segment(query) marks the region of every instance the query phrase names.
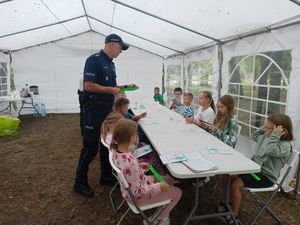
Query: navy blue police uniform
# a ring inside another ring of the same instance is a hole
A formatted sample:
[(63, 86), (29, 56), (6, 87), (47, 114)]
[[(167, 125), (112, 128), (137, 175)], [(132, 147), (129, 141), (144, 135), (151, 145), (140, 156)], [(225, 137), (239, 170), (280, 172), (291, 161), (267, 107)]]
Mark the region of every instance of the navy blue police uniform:
[[(99, 141), (101, 126), (106, 117), (112, 110), (112, 106), (114, 101), (114, 97), (112, 94), (104, 93), (93, 93), (84, 91), (83, 104), (83, 147), (80, 156), (76, 174), (75, 184), (80, 185), (89, 186), (87, 180), (87, 176), (90, 164), (97, 154), (99, 146)], [(112, 60), (102, 50), (98, 53), (94, 54), (87, 58), (84, 69), (84, 82), (87, 81), (108, 87), (116, 87), (116, 75), (115, 66)], [(101, 178), (100, 183), (106, 179), (112, 178), (112, 172), (108, 156), (108, 149), (100, 143)]]

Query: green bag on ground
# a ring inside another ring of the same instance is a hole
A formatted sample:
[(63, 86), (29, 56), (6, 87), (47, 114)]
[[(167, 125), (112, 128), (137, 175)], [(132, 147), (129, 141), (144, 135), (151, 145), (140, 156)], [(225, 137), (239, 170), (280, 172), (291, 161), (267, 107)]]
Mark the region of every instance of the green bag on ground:
[(20, 123), (21, 122), (19, 118), (15, 118), (10, 116), (5, 115), (1, 115), (3, 116), (0, 116), (0, 136), (14, 136), (18, 134)]

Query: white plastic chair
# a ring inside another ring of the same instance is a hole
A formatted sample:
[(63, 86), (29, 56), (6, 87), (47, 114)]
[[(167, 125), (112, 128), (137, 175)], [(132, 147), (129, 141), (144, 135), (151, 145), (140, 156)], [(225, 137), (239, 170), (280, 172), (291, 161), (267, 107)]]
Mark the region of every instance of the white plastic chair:
[[(129, 211), (130, 209), (133, 213), (137, 214), (140, 214), (148, 225), (153, 225), (162, 211), (171, 201), (171, 199), (166, 200), (150, 204), (140, 206), (138, 205), (135, 197), (132, 192), (124, 175), (122, 171), (117, 167), (113, 161), (113, 152), (114, 151), (110, 150), (109, 155), (109, 160), (111, 165), (113, 169), (117, 175), (120, 186), (124, 187), (128, 193), (130, 198), (131, 202), (127, 202), (128, 206), (129, 206), (125, 213), (122, 216), (119, 221), (117, 225), (120, 225), (123, 220)], [(154, 214), (151, 218), (151, 219), (146, 216), (144, 212), (145, 211), (154, 208), (158, 208)]]
[[(121, 202), (117, 204), (115, 200), (114, 202), (113, 196), (115, 191), (119, 185), (119, 184), (117, 181), (116, 183), (110, 191), (109, 193), (109, 197), (112, 207), (114, 211), (118, 211), (121, 208), (125, 201), (122, 197), (122, 200), (120, 201)], [(109, 152), (110, 147), (109, 145), (101, 135), (101, 142), (108, 150)], [(113, 169), (112, 173), (116, 178), (117, 180), (118, 178), (117, 174), (116, 174)]]
[[(268, 188), (246, 188), (246, 189), (251, 196), (253, 196), (260, 206), (262, 207), (254, 219), (251, 223), (251, 225), (256, 223), (256, 222), (265, 210), (280, 224), (282, 224), (281, 220), (280, 219), (268, 206), (271, 201), (276, 194), (280, 189), (288, 174), (295, 162), (298, 158), (299, 156), (299, 152), (292, 150), (289, 160), (286, 163), (287, 167), (284, 167), (281, 171), (281, 175), (276, 183), (272, 186)], [(265, 201), (264, 201), (255, 193), (259, 193), (260, 192), (272, 192), (272, 193), (269, 198)]]

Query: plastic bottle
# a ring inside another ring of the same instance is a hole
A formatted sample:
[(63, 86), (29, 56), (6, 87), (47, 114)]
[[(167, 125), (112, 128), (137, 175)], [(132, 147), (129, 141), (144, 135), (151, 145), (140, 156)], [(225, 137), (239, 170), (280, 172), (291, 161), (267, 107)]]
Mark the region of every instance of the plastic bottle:
[(25, 90), (26, 96), (24, 97), (31, 97), (29, 87), (27, 83), (25, 85)]
[(41, 112), (40, 110), (41, 116), (45, 117), (47, 115), (46, 112), (45, 104), (43, 103), (41, 103)]

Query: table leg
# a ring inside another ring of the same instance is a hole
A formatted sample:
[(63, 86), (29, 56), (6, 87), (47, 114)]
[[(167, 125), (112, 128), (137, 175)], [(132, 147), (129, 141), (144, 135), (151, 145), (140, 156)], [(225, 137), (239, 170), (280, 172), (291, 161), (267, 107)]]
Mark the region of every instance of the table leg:
[(193, 208), (190, 213), (185, 222), (184, 225), (187, 225), (189, 222), (190, 220), (191, 222), (192, 218), (198, 207), (199, 197), (199, 182), (200, 184), (199, 178), (196, 178), (195, 193), (195, 200)]

